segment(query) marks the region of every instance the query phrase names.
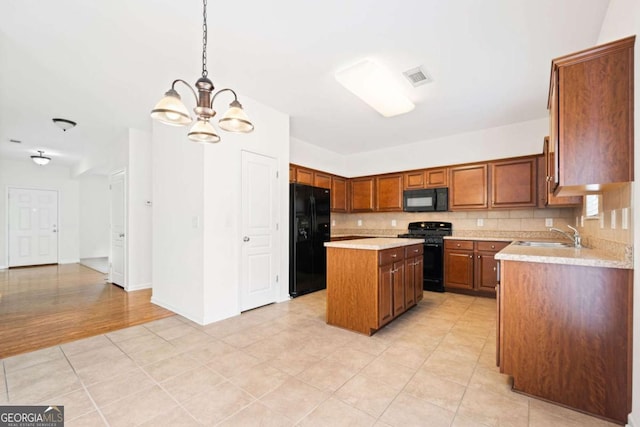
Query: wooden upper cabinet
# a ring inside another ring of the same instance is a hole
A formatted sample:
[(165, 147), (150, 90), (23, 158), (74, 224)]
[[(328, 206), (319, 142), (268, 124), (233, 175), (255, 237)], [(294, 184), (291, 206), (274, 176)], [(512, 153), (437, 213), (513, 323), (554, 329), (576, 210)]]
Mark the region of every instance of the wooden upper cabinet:
[(535, 207), (537, 204), (537, 157), (528, 157), (526, 158), (516, 159), (490, 163), (491, 189), (490, 201), (491, 203), (491, 208), (508, 208)]
[[(635, 36), (633, 36), (553, 60), (549, 100), (549, 107), (552, 124), (551, 144), (557, 167), (554, 171), (558, 182), (557, 195), (581, 194), (588, 190), (597, 190), (607, 184), (633, 181), (633, 109), (634, 50)], [(552, 123), (557, 117), (557, 126)]]
[(331, 189), (332, 185), (331, 184), (331, 175), (322, 173), (320, 172), (315, 172), (314, 175), (314, 186), (327, 189)]
[(289, 182), (291, 183), (296, 182), (296, 167), (292, 165), (289, 165)]
[(365, 177), (361, 178), (354, 178), (350, 180), (351, 184), (350, 204), (352, 212), (370, 212), (374, 210), (375, 205), (374, 201), (375, 193), (374, 189), (375, 185), (374, 177)]
[(446, 187), (448, 183), (448, 168), (435, 168), (423, 170), (404, 172), (404, 189), (416, 189), (429, 188)]
[(314, 186), (314, 174), (312, 170), (311, 170), (298, 167), (296, 169), (296, 182), (302, 184), (310, 185)]
[(376, 176), (376, 203), (375, 211), (403, 211), (403, 174), (393, 174), (391, 175)]
[(420, 189), (425, 188), (425, 170), (420, 170), (416, 171), (404, 172), (404, 189)]
[(545, 137), (543, 145), (543, 155), (538, 157), (538, 208), (551, 207), (571, 207), (583, 205), (583, 196), (575, 196), (559, 197), (554, 195), (552, 191), (553, 179), (554, 158), (553, 153), (549, 150), (550, 146), (550, 142), (549, 137)]
[(336, 176), (331, 176), (331, 212), (348, 212), (348, 189), (347, 180), (348, 179)]
[(479, 164), (455, 167), (450, 168), (449, 203), (449, 210), (488, 209), (488, 164)]
[(427, 188), (446, 187), (448, 183), (448, 168), (435, 168), (433, 169), (427, 169), (425, 172), (425, 187)]

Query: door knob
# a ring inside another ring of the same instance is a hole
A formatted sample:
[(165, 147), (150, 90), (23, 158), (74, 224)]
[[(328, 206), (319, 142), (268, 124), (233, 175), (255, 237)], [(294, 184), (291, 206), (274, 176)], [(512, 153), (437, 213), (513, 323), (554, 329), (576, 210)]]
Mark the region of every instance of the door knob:
[(246, 236), (244, 236), (243, 239), (244, 242), (246, 242), (250, 241), (250, 237)]
[(120, 233), (119, 236), (120, 238), (124, 238), (125, 234), (124, 233)]

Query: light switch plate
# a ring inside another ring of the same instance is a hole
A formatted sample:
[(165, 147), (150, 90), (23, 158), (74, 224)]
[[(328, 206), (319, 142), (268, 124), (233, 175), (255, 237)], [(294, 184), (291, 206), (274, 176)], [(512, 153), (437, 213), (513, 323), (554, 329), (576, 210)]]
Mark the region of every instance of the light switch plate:
[(611, 227), (610, 227), (612, 230), (617, 228), (616, 219), (616, 210), (612, 210), (611, 213), (611, 221), (610, 223)]
[(357, 226), (362, 226), (363, 224), (362, 220), (360, 219), (358, 219), (357, 222)]
[(483, 218), (478, 218), (477, 221), (477, 225), (478, 227), (482, 227), (484, 226), (484, 222)]
[(397, 221), (394, 219), (391, 220), (391, 225), (392, 227), (396, 227), (397, 225)]
[(553, 227), (553, 218), (545, 218), (545, 227)]
[(629, 208), (622, 208), (621, 211), (621, 228), (625, 230), (629, 228), (628, 219), (629, 221)]

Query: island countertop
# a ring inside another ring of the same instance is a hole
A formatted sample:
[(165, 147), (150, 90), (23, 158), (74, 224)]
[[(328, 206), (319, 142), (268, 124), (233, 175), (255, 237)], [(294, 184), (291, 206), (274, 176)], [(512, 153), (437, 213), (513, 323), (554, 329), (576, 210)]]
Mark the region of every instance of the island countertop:
[(349, 249), (376, 250), (381, 250), (418, 244), (423, 244), (425, 239), (397, 238), (364, 238), (362, 239), (357, 239), (340, 241), (328, 242), (323, 243), (325, 247)]
[(495, 258), (499, 260), (512, 261), (519, 261), (539, 263), (559, 264), (583, 266), (615, 268), (620, 269), (633, 269), (633, 262), (629, 259), (621, 259), (601, 250), (585, 248), (578, 249), (574, 248), (563, 248), (533, 247), (521, 246), (513, 243), (504, 249), (496, 254)]

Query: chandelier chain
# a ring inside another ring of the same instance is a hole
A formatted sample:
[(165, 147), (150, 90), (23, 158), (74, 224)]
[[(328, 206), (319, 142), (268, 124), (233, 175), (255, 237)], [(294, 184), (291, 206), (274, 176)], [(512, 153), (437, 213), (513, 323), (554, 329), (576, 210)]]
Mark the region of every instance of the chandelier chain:
[(208, 73), (207, 66), (207, 15), (206, 10), (207, 4), (207, 0), (203, 0), (203, 40), (202, 63), (202, 77), (207, 77)]

